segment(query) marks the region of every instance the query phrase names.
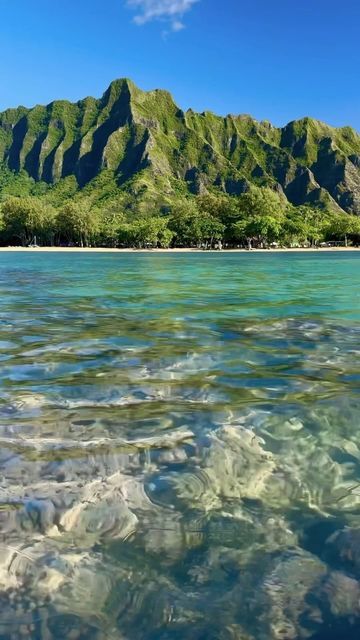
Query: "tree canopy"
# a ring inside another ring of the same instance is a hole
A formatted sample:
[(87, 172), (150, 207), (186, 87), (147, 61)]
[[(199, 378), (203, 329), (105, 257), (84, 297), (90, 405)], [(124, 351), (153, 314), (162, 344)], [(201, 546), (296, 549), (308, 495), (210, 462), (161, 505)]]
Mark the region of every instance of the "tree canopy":
[(171, 202), (136, 210), (125, 200), (117, 201), (111, 192), (105, 202), (93, 201), (88, 195), (69, 197), (64, 204), (56, 206), (45, 196), (9, 196), (0, 205), (0, 240), (2, 244), (29, 245), (35, 236), (39, 244), (47, 245), (56, 244), (87, 246), (132, 247), (136, 248), (157, 247), (191, 247), (212, 248), (219, 245), (253, 247), (268, 247), (276, 244), (284, 246), (303, 246), (318, 245), (322, 242), (335, 241), (346, 244), (360, 242), (360, 218), (340, 211), (306, 205), (296, 207), (289, 204), (282, 194), (268, 188), (252, 186), (249, 190), (238, 196), (230, 196), (223, 193), (211, 193), (197, 196), (182, 194)]

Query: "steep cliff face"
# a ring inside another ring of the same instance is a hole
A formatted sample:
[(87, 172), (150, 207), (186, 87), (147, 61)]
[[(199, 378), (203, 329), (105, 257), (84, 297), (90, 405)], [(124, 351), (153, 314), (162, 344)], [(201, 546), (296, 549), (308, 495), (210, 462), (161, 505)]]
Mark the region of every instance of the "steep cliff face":
[(237, 195), (247, 189), (249, 183), (269, 186), (283, 192), (293, 204), (324, 204), (360, 215), (360, 136), (350, 128), (335, 129), (309, 118), (289, 123), (283, 128), (277, 128), (266, 122), (258, 122), (249, 116), (234, 116), (220, 117), (208, 112), (200, 114), (190, 110), (185, 113), (177, 107), (169, 92), (157, 90), (143, 93), (130, 80), (115, 80), (100, 99), (86, 98), (74, 104), (66, 101), (56, 101), (47, 106), (11, 109), (0, 114), (0, 171), (24, 172), (35, 181), (51, 185), (60, 183), (69, 176), (75, 176), (79, 189), (89, 185), (105, 171), (110, 172), (119, 188), (125, 185), (144, 182), (148, 188), (170, 194), (176, 187), (200, 194), (210, 188), (216, 188)]

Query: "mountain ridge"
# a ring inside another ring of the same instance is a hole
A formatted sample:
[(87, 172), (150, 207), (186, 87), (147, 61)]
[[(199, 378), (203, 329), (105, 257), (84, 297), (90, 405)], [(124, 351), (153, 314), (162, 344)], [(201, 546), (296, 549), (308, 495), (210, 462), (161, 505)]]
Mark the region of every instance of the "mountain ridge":
[(6, 172), (28, 176), (33, 183), (45, 189), (62, 187), (68, 179), (76, 179), (75, 189), (97, 190), (99, 181), (111, 180), (117, 189), (130, 191), (135, 199), (171, 199), (179, 191), (199, 194), (214, 190), (236, 196), (247, 190), (250, 184), (269, 187), (284, 194), (293, 205), (309, 204), (360, 215), (360, 135), (349, 126), (337, 128), (308, 117), (291, 121), (283, 127), (276, 127), (267, 121), (259, 121), (246, 114), (219, 116), (209, 110), (199, 113), (190, 109), (184, 111), (176, 105), (170, 93), (161, 89), (142, 91), (128, 77), (113, 81), (100, 98), (87, 97), (74, 103), (64, 100), (55, 100), (47, 105), (11, 108), (0, 113), (0, 174)]

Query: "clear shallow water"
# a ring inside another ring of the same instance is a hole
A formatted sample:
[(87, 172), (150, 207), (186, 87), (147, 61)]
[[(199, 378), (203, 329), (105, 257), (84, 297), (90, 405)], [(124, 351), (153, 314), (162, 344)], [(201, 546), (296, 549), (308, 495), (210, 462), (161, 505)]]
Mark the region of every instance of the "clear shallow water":
[(26, 637), (34, 640), (112, 638), (120, 640), (197, 639), (251, 640), (359, 638), (360, 627), (360, 403), (360, 254), (323, 252), (287, 254), (0, 254), (0, 639), (9, 640)]

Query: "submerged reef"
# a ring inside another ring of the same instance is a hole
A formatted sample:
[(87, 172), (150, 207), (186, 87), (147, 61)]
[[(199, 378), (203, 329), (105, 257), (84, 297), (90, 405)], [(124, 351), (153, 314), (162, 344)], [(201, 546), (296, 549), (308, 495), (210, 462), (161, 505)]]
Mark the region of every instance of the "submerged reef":
[[(216, 333), (224, 343), (222, 350), (213, 348), (215, 327), (209, 338), (202, 332), (203, 350), (191, 351), (187, 346), (169, 354), (165, 336), (160, 354), (151, 346), (121, 352), (115, 363), (111, 352), (109, 370), (99, 344), (100, 367), (93, 366), (93, 355), (86, 352), (83, 361), (95, 368), (83, 384), (73, 385), (73, 363), (68, 384), (28, 385), (28, 371), (5, 362), (10, 382), (1, 393), (0, 414), (0, 640), (53, 640), (67, 638), (71, 640), (187, 640), (328, 640), (337, 629), (351, 640), (360, 633), (360, 550), (359, 489), (360, 445), (358, 391), (358, 329), (352, 325), (346, 332), (337, 324), (291, 320), (261, 323), (239, 322), (217, 324)], [(234, 359), (233, 340), (241, 341), (241, 361)], [(40, 360), (50, 357), (48, 349), (40, 354)], [(61, 376), (50, 367), (47, 375)], [(280, 362), (279, 349), (283, 348), (286, 354)]]
[[(186, 427), (159, 436), (123, 442), (114, 441), (113, 453), (104, 448), (104, 438), (82, 441), (30, 441), (1, 438), (0, 540), (0, 638), (130, 638), (135, 625), (138, 638), (207, 637), (249, 640), (279, 640), (316, 637), (316, 633), (340, 619), (348, 620), (349, 626), (360, 625), (360, 528), (353, 527), (358, 497), (350, 488), (349, 476), (357, 444), (339, 432), (326, 443), (325, 429), (321, 430), (321, 452), (316, 431), (311, 435), (307, 425), (316, 417), (320, 422), (325, 406), (319, 411), (280, 420), (264, 411), (244, 413), (198, 437)], [(309, 531), (315, 526), (324, 539), (310, 551)], [(327, 412), (329, 429), (333, 429), (331, 412)]]

